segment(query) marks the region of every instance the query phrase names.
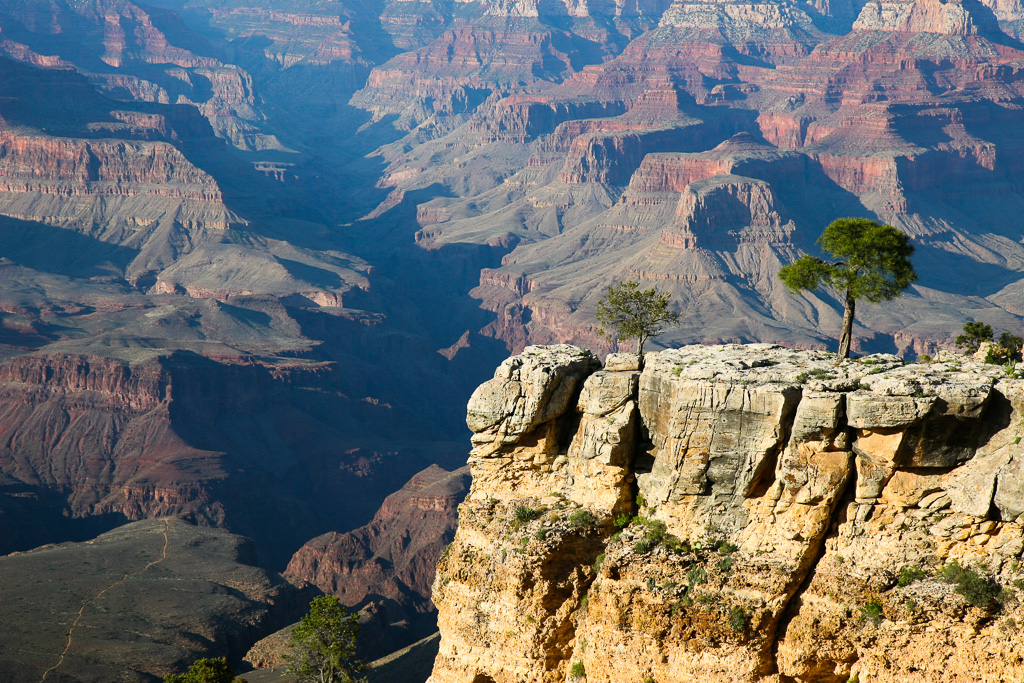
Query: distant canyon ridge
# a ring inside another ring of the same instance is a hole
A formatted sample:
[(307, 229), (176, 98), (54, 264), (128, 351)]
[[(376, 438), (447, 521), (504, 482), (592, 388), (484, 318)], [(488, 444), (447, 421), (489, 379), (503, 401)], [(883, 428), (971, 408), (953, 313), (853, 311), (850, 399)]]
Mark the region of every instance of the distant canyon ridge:
[[(793, 296), (777, 280), (778, 267), (810, 250), (824, 225), (837, 216), (865, 216), (894, 225), (912, 236), (920, 281), (899, 301), (860, 310), (854, 350), (914, 355), (948, 345), (967, 319), (1019, 332), (1024, 313), (1024, 11), (1019, 2), (683, 0), (574, 1), (196, 0), (0, 0), (0, 553), (90, 537), (128, 521), (171, 515), (249, 535), (261, 565), (280, 572), (311, 538), (289, 571), (336, 588), (342, 565), (332, 548), (388, 558), (398, 573), (371, 564), (344, 571), (388, 582), (383, 594), (421, 615), (433, 561), (402, 559), (394, 544), (371, 542), (391, 513), (371, 520), (385, 498), (431, 464), (455, 471), (469, 452), (464, 408), (471, 392), (504, 357), (530, 343), (571, 342), (610, 351), (595, 329), (594, 308), (606, 285), (629, 278), (670, 293), (683, 321), (657, 343), (778, 342), (797, 347), (830, 347), (838, 334), (843, 305), (828, 291)], [(444, 493), (444, 511), (451, 517), (456, 496)]]

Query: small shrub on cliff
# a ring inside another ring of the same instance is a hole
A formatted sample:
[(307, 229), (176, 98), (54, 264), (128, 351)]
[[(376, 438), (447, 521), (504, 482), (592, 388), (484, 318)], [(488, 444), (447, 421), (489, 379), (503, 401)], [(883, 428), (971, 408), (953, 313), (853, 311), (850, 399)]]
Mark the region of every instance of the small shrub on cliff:
[(619, 529), (627, 527), (632, 521), (632, 517), (626, 513), (621, 513), (615, 518), (614, 523), (615, 527), (619, 528)]
[(727, 574), (731, 573), (733, 566), (734, 560), (731, 556), (727, 556), (721, 558), (718, 564), (718, 567), (721, 572)]
[(586, 679), (586, 673), (584, 664), (581, 662), (576, 662), (572, 664), (570, 670), (570, 674), (573, 678), (580, 679)]
[(903, 566), (898, 574), (897, 585), (899, 587), (904, 587), (924, 578), (926, 574), (922, 568), (916, 565)]
[(742, 607), (737, 606), (733, 606), (730, 611), (729, 620), (729, 626), (732, 631), (737, 632), (745, 631), (749, 624), (750, 617)]
[(880, 602), (872, 601), (861, 606), (860, 611), (864, 619), (876, 626), (880, 624), (883, 619), (883, 606)]
[(651, 550), (655, 546), (645, 538), (642, 538), (634, 543), (633, 547), (633, 551), (638, 554), (645, 554)]
[(540, 517), (541, 512), (526, 505), (518, 505), (513, 512), (514, 518), (513, 527), (518, 528)]
[(738, 550), (738, 546), (727, 541), (719, 543), (717, 549), (718, 554), (725, 556), (730, 555)]
[(691, 548), (688, 541), (680, 539), (673, 535), (669, 535), (664, 542), (664, 547), (670, 552), (680, 554), (690, 552)]
[(688, 583), (692, 586), (696, 586), (702, 584), (707, 578), (707, 571), (700, 567), (695, 567), (688, 572), (687, 577)]
[(986, 609), (997, 605), (1002, 596), (1002, 590), (998, 583), (991, 577), (984, 577), (974, 570), (960, 566), (958, 562), (954, 561), (943, 567), (940, 571), (940, 577), (946, 581), (955, 584), (954, 590), (965, 598), (967, 603), (977, 608)]
[(593, 513), (588, 510), (580, 509), (575, 511), (570, 515), (569, 520), (570, 527), (574, 529), (588, 529), (593, 528), (596, 524), (596, 518)]

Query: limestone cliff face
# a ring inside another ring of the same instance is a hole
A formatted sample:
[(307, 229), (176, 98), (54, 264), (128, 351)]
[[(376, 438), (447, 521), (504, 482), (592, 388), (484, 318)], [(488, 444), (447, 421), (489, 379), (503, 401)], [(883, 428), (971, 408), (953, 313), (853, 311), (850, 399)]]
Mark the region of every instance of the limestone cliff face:
[(894, 356), (878, 355), (837, 363), (831, 354), (760, 344), (681, 348), (650, 355), (641, 373), (631, 357), (611, 356), (604, 370), (590, 353), (570, 346), (533, 346), (507, 361), (470, 399), (472, 490), (462, 507), (457, 538), (441, 559), (434, 589), (442, 638), (431, 683), (554, 681), (849, 681), (1013, 681), (1024, 677), (1018, 620), (1024, 613), (1013, 587), (1021, 583), (1024, 445), (1024, 381), (971, 359), (911, 366)]

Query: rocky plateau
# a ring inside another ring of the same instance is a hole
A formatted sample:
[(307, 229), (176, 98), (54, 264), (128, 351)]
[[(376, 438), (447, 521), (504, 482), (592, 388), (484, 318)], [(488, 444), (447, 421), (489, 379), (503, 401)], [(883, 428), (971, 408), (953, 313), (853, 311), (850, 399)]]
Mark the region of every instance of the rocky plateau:
[(659, 681), (723, 680), (760, 682), (927, 681), (1014, 681), (1023, 674), (1020, 650), (1022, 514), (1020, 466), (1024, 459), (1024, 381), (969, 357), (916, 365), (884, 353), (838, 362), (830, 354), (753, 344), (683, 347), (649, 355), (641, 372), (635, 356), (613, 354), (604, 366), (586, 350), (566, 345), (530, 347), (505, 361), (469, 401), (467, 421), (474, 433), (470, 466), (473, 479), (453, 545), (443, 554), (434, 588), (441, 632), (440, 650), (430, 681)]

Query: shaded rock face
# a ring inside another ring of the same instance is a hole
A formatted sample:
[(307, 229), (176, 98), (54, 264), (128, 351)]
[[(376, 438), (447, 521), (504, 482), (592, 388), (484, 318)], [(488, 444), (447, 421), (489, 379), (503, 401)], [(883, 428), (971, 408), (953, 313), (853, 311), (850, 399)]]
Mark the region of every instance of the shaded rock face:
[(457, 508), (468, 491), (469, 475), (467, 467), (451, 473), (433, 465), (416, 475), (398, 491), (388, 496), (369, 524), (344, 534), (332, 532), (312, 539), (296, 552), (284, 573), (287, 578), (315, 585), (327, 594), (335, 595), (347, 606), (363, 611), (383, 624), (362, 626), (368, 631), (391, 627), (395, 632), (386, 639), (362, 637), (365, 657), (373, 658), (409, 644), (436, 630), (435, 611), (430, 601), (436, 562), (443, 549), (453, 539), (457, 523)]
[[(439, 563), (435, 593), (442, 639), (431, 681), (571, 681), (580, 665), (590, 681), (634, 680), (861, 681), (1015, 680), (1023, 674), (1014, 622), (1021, 608), (1017, 601), (969, 600), (935, 571), (953, 561), (1006, 588), (1019, 578), (1024, 538), (1017, 501), (1017, 461), (1022, 459), (1021, 380), (1006, 378), (1000, 368), (967, 360), (910, 366), (894, 356), (878, 355), (837, 362), (831, 354), (765, 345), (688, 346), (647, 356), (645, 370), (599, 370), (579, 364), (588, 354), (572, 347), (530, 347), (503, 365), (522, 369), (515, 381), (501, 368), (468, 405), (474, 430), (473, 483), (453, 545)], [(577, 387), (575, 400), (503, 402), (500, 382), (514, 382), (509, 395), (552, 396), (568, 376)], [(519, 441), (478, 421), (481, 413), (517, 419)]]
[(0, 628), (0, 677), (8, 680), (95, 681), (151, 681), (182, 671), (198, 658), (224, 656), (237, 663), (254, 641), (288, 623), (304, 610), (310, 595), (276, 575), (254, 567), (255, 551), (248, 539), (219, 530), (198, 527), (177, 519), (153, 519), (128, 524), (89, 541), (45, 547), (0, 558), (4, 580), (0, 590), (6, 615)]
[[(438, 457), (438, 453), (376, 450), (371, 446), (338, 453), (332, 445), (344, 441), (349, 419), (371, 426), (375, 407), (353, 400), (350, 413), (329, 423), (318, 418), (319, 405), (294, 400), (293, 386), (318, 385), (327, 369), (317, 365), (270, 370), (259, 365), (221, 364), (193, 354), (180, 353), (133, 364), (89, 356), (22, 356), (0, 367), (0, 414), (4, 427), (0, 445), (5, 501), (0, 514), (0, 552), (23, 550), (52, 540), (81, 539), (84, 534), (125, 521), (168, 515), (187, 515), (203, 525), (221, 526), (250, 535), (258, 544), (262, 564), (283, 566), (302, 538), (370, 516), (381, 499), (424, 461)], [(420, 591), (433, 578), (408, 579)], [(410, 561), (413, 574), (432, 561)], [(33, 514), (47, 523), (22, 525)], [(395, 508), (385, 508), (385, 516), (395, 516)], [(253, 490), (262, 492), (254, 502)]]

